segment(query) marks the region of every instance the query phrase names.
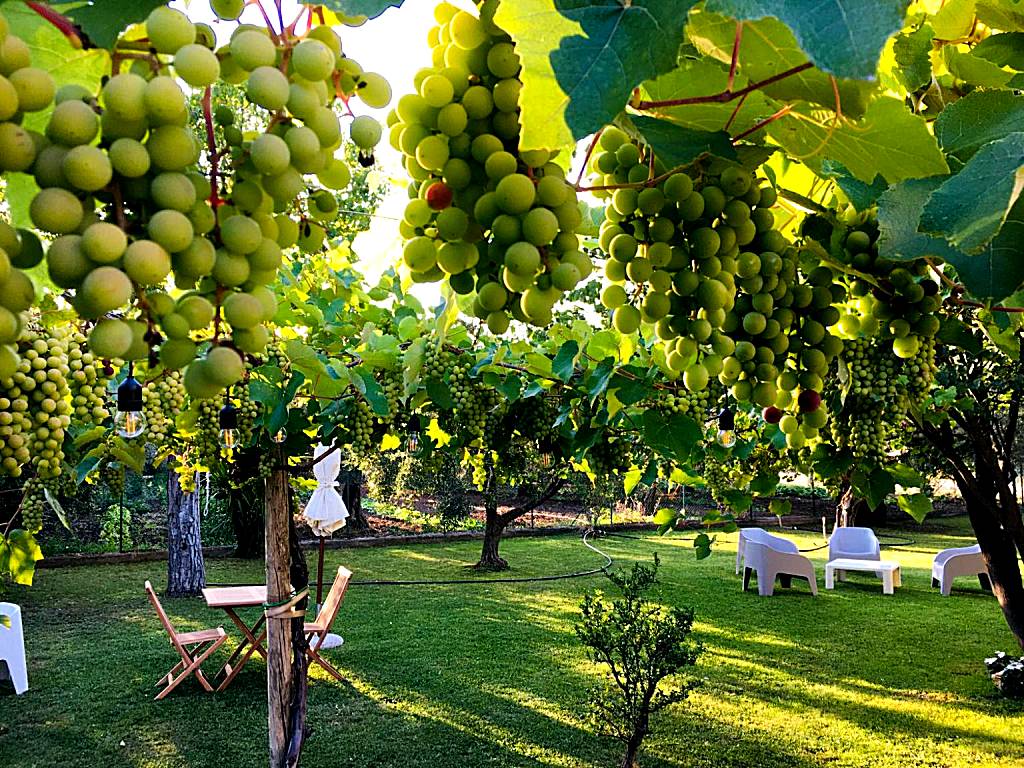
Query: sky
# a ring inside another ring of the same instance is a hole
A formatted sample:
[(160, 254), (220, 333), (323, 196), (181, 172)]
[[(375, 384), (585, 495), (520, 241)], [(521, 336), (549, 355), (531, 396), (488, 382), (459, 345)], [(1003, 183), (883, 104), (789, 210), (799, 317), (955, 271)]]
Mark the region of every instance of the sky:
[[(407, 0), (400, 8), (391, 8), (379, 17), (358, 27), (337, 27), (345, 54), (359, 63), (365, 71), (377, 72), (387, 79), (393, 90), (392, 107), (400, 95), (411, 90), (413, 77), (417, 70), (430, 64), (431, 57), (426, 38), (428, 30), (435, 25), (433, 12), (437, 0)], [(402, 246), (397, 224), (402, 217), (407, 199), (406, 180), (401, 154), (389, 146), (386, 129), (375, 154), (380, 169), (392, 182), (368, 231), (358, 235), (352, 248), (359, 257), (361, 268), (372, 281), (391, 264), (400, 259)], [(210, 23), (217, 33), (219, 45), (226, 42), (235, 22), (216, 22), (207, 0), (192, 0), (187, 4), (179, 0), (173, 4), (186, 13), (192, 21)], [(372, 114), (383, 123), (389, 109), (371, 110), (356, 99), (351, 104), (356, 114)], [(418, 296), (432, 305), (440, 295), (435, 286), (416, 286)], [(243, 22), (262, 24), (263, 19), (257, 6), (248, 6), (240, 17)], [(287, 24), (297, 16), (299, 5), (293, 0), (283, 0), (283, 14)], [(472, 9), (470, 0), (449, 0), (456, 5)], [(263, 0), (269, 12), (273, 0)]]

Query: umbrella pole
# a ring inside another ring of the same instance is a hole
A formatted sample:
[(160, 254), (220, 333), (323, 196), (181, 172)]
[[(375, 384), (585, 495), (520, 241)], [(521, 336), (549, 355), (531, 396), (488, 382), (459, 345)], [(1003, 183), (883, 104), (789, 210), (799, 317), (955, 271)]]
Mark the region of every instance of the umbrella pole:
[(317, 577), (317, 611), (319, 616), (319, 611), (322, 604), (323, 574), (325, 551), (324, 537), (320, 535), (319, 540), (318, 576)]

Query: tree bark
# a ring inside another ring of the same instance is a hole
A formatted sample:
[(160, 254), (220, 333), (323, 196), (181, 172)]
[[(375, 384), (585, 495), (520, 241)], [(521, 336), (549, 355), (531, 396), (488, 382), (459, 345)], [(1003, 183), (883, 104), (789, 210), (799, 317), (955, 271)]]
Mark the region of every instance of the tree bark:
[(371, 527), (362, 507), (362, 473), (357, 469), (348, 469), (343, 472), (345, 480), (341, 489), (341, 496), (349, 513), (349, 517), (346, 522), (346, 532), (354, 533), (367, 531)]
[(840, 490), (837, 502), (834, 527), (859, 526), (874, 527), (884, 525), (886, 521), (886, 512), (884, 503), (873, 511), (865, 500), (858, 497), (848, 478), (844, 477), (840, 485)]
[(238, 453), (238, 457), (231, 469), (231, 478), (233, 482), (229, 487), (227, 500), (228, 508), (236, 541), (236, 557), (247, 559), (262, 558), (264, 553), (264, 500), (262, 495), (265, 483), (258, 481), (262, 454), (262, 450), (258, 448), (244, 448)]
[(1024, 522), (1019, 504), (1012, 488), (1013, 473), (1009, 464), (1001, 460), (993, 440), (992, 427), (976, 414), (958, 412), (955, 417), (963, 431), (972, 462), (969, 466), (950, 428), (942, 428), (921, 424), (921, 430), (930, 443), (944, 456), (967, 507), (968, 515), (987, 567), (990, 584), (1010, 629), (1020, 646), (1024, 649), (1024, 586), (1017, 554), (1024, 554)]
[[(267, 671), (269, 760), (271, 768), (287, 768), (293, 727), (291, 703), (294, 699), (296, 678), (293, 663), (293, 633), (290, 619), (267, 618)], [(270, 607), (287, 602), (291, 594), (290, 571), (290, 495), (287, 471), (281, 449), (277, 445), (273, 449), (275, 460), (275, 466), (266, 482), (265, 505), (265, 535), (267, 603)]]
[(500, 556), (499, 549), (501, 538), (506, 527), (517, 519), (529, 513), (555, 496), (565, 483), (565, 479), (554, 474), (549, 478), (543, 491), (522, 503), (503, 513), (498, 512), (498, 482), (493, 466), (489, 464), (483, 491), (485, 510), (485, 528), (481, 556), (475, 568), (483, 570), (505, 570), (509, 568), (508, 562)]
[(186, 493), (181, 487), (177, 470), (173, 466), (168, 468), (168, 580), (167, 595), (174, 597), (197, 596), (205, 586), (205, 569), (201, 536), (201, 518), (198, 492)]

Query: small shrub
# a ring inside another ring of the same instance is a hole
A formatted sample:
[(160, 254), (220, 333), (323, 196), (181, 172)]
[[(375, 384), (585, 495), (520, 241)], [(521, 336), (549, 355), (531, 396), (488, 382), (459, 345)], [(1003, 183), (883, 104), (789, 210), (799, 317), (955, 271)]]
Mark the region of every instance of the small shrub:
[(657, 582), (658, 558), (655, 553), (653, 567), (636, 562), (626, 573), (609, 573), (608, 577), (622, 592), (621, 598), (611, 601), (600, 593), (586, 596), (581, 606), (582, 616), (575, 629), (591, 660), (607, 667), (608, 678), (591, 698), (592, 714), (601, 730), (625, 744), (626, 749), (621, 768), (637, 767), (641, 743), (651, 730), (650, 715), (686, 698), (697, 683), (692, 680), (681, 680), (677, 676), (682, 670), (695, 664), (703, 647), (691, 637), (694, 614), (692, 609), (675, 607), (667, 609), (647, 599), (646, 592)]

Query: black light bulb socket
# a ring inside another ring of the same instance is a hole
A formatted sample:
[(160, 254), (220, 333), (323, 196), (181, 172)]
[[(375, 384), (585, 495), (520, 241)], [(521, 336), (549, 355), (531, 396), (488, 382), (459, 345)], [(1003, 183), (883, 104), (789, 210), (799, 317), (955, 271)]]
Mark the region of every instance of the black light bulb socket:
[(718, 425), (720, 430), (725, 431), (733, 431), (735, 428), (735, 415), (733, 411), (728, 408), (723, 408), (718, 415)]
[(219, 412), (219, 425), (221, 430), (234, 430), (238, 428), (238, 411), (232, 403), (226, 403)]
[(412, 415), (409, 419), (406, 428), (408, 432), (420, 433), (420, 421), (418, 416)]
[(117, 409), (122, 412), (141, 412), (143, 409), (143, 388), (139, 381), (131, 374), (118, 386), (117, 393)]

